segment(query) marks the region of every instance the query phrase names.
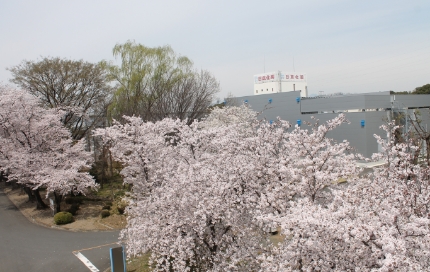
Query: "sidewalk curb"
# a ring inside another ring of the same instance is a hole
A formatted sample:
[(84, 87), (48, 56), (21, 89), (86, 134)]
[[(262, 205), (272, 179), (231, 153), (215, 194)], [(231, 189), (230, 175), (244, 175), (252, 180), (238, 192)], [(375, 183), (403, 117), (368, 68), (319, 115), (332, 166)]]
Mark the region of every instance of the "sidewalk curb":
[(107, 230), (94, 230), (74, 229), (69, 229), (58, 225), (52, 224), (48, 224), (41, 222), (37, 220), (33, 217), (21, 211), (18, 206), (16, 202), (11, 199), (8, 192), (6, 192), (6, 189), (8, 189), (5, 185), (0, 183), (0, 189), (8, 198), (16, 208), (26, 219), (32, 223), (46, 228), (55, 229), (73, 232), (111, 232), (118, 231), (101, 223), (96, 221), (97, 223), (109, 228), (111, 229)]

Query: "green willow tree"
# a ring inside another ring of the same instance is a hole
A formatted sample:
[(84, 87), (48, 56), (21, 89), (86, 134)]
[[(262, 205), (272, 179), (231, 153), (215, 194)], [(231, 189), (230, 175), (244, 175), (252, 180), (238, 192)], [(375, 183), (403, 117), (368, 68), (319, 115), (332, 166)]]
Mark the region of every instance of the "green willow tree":
[(215, 94), (219, 91), (219, 83), (207, 70), (196, 71), (191, 60), (186, 57), (176, 54), (170, 46), (165, 46), (152, 48), (129, 41), (123, 44), (117, 44), (113, 49), (113, 56), (120, 59), (119, 65), (115, 65), (111, 62), (102, 61), (101, 65), (106, 69), (109, 75), (109, 79), (118, 83), (108, 110), (108, 117), (121, 121), (123, 116), (139, 116), (146, 121), (157, 121), (169, 116), (183, 120), (188, 119), (189, 123), (203, 116), (214, 99)]

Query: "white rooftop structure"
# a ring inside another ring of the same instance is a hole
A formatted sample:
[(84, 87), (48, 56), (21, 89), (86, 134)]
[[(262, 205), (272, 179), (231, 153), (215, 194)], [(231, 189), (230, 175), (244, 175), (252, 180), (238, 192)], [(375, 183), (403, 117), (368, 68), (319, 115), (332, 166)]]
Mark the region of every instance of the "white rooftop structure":
[(255, 75), (254, 76), (254, 95), (268, 94), (273, 93), (287, 92), (296, 91), (300, 91), (300, 97), (308, 97), (307, 82), (307, 76), (305, 73), (289, 72), (275, 71), (277, 72), (271, 72)]

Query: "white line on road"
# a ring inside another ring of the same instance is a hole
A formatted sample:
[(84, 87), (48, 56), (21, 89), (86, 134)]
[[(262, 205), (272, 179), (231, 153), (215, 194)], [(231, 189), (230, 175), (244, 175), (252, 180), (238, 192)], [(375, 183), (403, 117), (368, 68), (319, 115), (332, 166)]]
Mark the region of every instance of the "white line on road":
[(99, 272), (99, 269), (96, 268), (84, 255), (79, 252), (73, 252), (73, 254), (85, 264), (90, 270), (90, 271), (95, 272)]
[(89, 248), (82, 249), (71, 252), (80, 260), (93, 272), (97, 272), (99, 271), (84, 255), (79, 252), (83, 251), (92, 250), (98, 248), (104, 247), (116, 244), (117, 245), (121, 245), (117, 242), (113, 242), (115, 243), (106, 244)]

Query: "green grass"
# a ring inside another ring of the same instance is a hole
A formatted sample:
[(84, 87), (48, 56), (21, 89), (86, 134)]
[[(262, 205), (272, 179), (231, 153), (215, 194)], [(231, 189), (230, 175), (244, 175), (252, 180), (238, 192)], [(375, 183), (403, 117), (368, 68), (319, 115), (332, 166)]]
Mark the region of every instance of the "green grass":
[(117, 182), (104, 183), (103, 188), (99, 188), (99, 190), (95, 192), (94, 191), (94, 195), (98, 197), (98, 198), (109, 199), (113, 200), (117, 198), (125, 195), (125, 193), (129, 191), (129, 186), (123, 186), (123, 185), (122, 181), (115, 181)]
[(146, 253), (139, 257), (135, 258), (132, 259), (127, 262), (127, 272), (150, 272), (151, 270), (149, 264), (150, 253)]

